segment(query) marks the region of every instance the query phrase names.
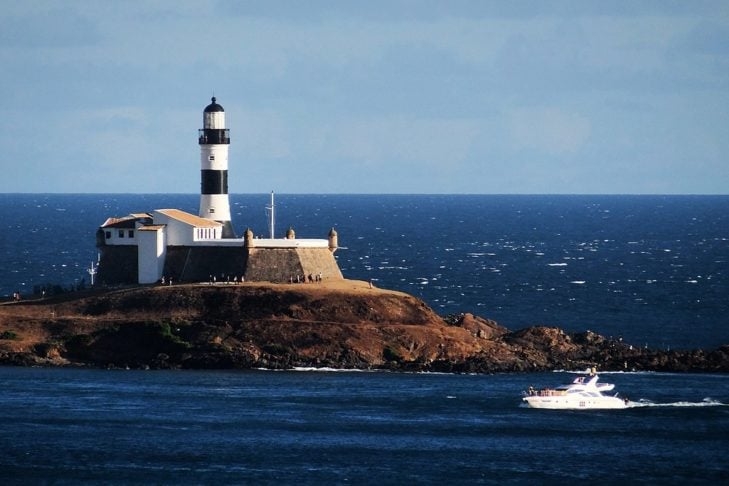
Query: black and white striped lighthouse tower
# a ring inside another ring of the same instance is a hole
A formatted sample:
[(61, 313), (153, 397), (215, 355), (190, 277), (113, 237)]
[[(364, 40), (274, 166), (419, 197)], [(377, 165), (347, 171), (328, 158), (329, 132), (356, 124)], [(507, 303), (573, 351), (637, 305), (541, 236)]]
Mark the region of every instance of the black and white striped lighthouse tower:
[(203, 218), (214, 220), (224, 224), (223, 233), (223, 238), (236, 238), (231, 222), (231, 217), (228, 193), (228, 152), (230, 140), (229, 131), (225, 126), (225, 115), (223, 107), (216, 102), (216, 98), (214, 96), (211, 103), (204, 110), (204, 119), (203, 128), (199, 130), (199, 143), (201, 150), (201, 192), (199, 216)]

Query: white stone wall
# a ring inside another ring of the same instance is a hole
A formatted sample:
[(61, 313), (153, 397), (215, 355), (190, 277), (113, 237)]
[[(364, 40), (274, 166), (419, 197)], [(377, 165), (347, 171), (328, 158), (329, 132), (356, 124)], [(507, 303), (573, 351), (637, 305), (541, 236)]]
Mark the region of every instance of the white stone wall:
[(166, 227), (160, 227), (153, 229), (145, 229), (138, 232), (138, 282), (141, 284), (149, 284), (157, 282), (161, 279), (166, 256)]

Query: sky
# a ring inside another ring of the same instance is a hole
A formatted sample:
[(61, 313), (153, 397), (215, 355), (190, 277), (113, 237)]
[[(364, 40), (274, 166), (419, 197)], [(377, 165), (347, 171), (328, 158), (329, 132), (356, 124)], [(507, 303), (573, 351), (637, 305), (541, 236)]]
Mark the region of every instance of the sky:
[(584, 194), (729, 194), (729, 2), (724, 0), (556, 1), (367, 0), (248, 1), (205, 0), (37, 1), (5, 2), (0, 10), (0, 172), (0, 193), (199, 193), (200, 161), (197, 130), (202, 127), (202, 111), (213, 95), (224, 108), (230, 135), (229, 193)]

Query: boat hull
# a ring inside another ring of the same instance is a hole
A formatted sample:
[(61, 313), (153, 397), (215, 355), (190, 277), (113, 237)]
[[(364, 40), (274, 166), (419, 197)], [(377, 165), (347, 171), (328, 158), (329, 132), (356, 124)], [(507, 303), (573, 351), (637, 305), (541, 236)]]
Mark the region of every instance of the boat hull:
[(627, 408), (627, 404), (625, 400), (617, 397), (580, 397), (558, 396), (529, 396), (522, 399), (530, 408), (545, 409), (582, 410), (617, 409), (622, 409)]

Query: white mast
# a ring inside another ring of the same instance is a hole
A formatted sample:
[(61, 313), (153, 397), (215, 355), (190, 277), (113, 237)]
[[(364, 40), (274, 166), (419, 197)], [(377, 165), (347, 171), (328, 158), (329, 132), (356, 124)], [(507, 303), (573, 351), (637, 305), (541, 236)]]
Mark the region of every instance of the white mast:
[(86, 270), (89, 275), (90, 275), (91, 285), (93, 288), (94, 284), (94, 277), (97, 273), (97, 268), (92, 261), (90, 267)]
[(269, 226), (270, 238), (274, 240), (275, 226), (275, 212), (274, 197), (274, 193), (275, 192), (271, 191), (271, 195), (270, 206), (266, 206), (266, 211), (269, 216)]

